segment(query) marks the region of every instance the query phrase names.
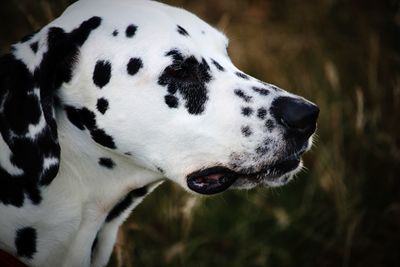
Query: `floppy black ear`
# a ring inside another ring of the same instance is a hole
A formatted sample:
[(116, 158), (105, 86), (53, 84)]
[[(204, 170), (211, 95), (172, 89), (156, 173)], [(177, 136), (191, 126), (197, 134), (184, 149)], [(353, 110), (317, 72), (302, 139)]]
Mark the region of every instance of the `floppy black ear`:
[(79, 53), (79, 49), (92, 31), (100, 25), (101, 19), (96, 16), (85, 21), (72, 31), (67, 33), (62, 29), (57, 27), (49, 28), (15, 45), (11, 53), (0, 58), (0, 191), (0, 202), (6, 205), (23, 206), (26, 197), (35, 205), (41, 202), (41, 188), (50, 184), (58, 172), (60, 161), (60, 147), (58, 141), (54, 102), (56, 90), (65, 82), (69, 82), (72, 77), (72, 68)]
[(8, 54), (0, 58), (0, 155), (0, 202), (17, 206), (22, 206), (26, 195), (36, 205), (41, 202), (40, 186), (49, 184), (58, 172), (60, 157), (60, 148), (57, 137), (57, 129), (54, 114), (53, 95), (49, 93), (44, 93), (35, 80), (35, 75), (28, 69), (27, 65), (12, 54)]

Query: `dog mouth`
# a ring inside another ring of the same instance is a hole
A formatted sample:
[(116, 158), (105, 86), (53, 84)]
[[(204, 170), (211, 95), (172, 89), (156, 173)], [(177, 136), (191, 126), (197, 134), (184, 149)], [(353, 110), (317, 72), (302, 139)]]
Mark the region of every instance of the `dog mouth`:
[[(236, 181), (241, 180), (246, 180), (252, 183), (259, 184), (276, 184), (280, 177), (282, 177), (295, 170), (299, 166), (301, 161), (299, 156), (297, 155), (271, 165), (267, 165), (263, 167), (257, 172), (238, 172), (228, 168), (220, 166), (213, 167), (198, 171), (195, 172), (187, 176), (187, 184), (190, 189), (197, 193), (205, 195), (211, 195), (223, 192), (235, 184)], [(286, 178), (282, 185), (288, 181)]]

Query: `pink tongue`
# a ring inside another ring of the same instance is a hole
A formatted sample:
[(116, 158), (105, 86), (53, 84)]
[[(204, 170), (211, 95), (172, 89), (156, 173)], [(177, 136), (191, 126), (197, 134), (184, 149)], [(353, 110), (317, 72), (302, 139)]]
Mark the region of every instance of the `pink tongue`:
[(207, 179), (210, 180), (218, 180), (224, 175), (220, 174), (212, 174), (204, 177)]
[(196, 180), (196, 184), (200, 186), (204, 186), (211, 183), (215, 183), (218, 182), (223, 175), (224, 174), (211, 174), (209, 175), (197, 178)]

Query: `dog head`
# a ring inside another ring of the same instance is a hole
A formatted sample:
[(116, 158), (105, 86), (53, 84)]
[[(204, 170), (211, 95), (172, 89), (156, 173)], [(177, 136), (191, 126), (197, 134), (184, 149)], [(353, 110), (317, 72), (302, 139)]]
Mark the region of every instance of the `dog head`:
[[(230, 60), (227, 52), (228, 40), (223, 34), (189, 12), (152, 1), (99, 1), (83, 0), (73, 5), (58, 19), (44, 28), (30, 39), (15, 45), (13, 53), (6, 57), (1, 64), (1, 122), (3, 139), (9, 150), (6, 158), (1, 161), (2, 171), (14, 177), (24, 175), (33, 166), (24, 166), (26, 158), (16, 159), (22, 152), (12, 145), (21, 138), (33, 148), (28, 152), (40, 159), (32, 164), (36, 170), (29, 176), (33, 183), (49, 183), (57, 171), (59, 156), (53, 100), (56, 95), (61, 110), (66, 113), (71, 123), (91, 137), (93, 141), (104, 148), (129, 158), (133, 163), (155, 171), (176, 182), (186, 189), (202, 194), (212, 194), (221, 192), (230, 187), (249, 188), (257, 185), (278, 186), (287, 183), (292, 175), (301, 168), (301, 155), (310, 148), (319, 110), (314, 104), (300, 97), (289, 93), (273, 85), (259, 81), (236, 68)], [(25, 109), (16, 110), (19, 104), (11, 101), (26, 101)], [(12, 62), (13, 69), (8, 68), (8, 62)]]

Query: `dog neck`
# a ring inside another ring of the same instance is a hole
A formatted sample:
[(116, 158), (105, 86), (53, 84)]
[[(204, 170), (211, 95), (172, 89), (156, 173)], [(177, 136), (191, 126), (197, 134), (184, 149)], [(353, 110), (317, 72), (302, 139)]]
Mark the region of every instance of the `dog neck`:
[[(93, 141), (88, 133), (77, 128), (68, 120), (64, 111), (60, 111), (57, 115), (61, 153), (61, 161), (59, 173), (55, 180), (59, 180), (71, 184), (63, 186), (65, 188), (72, 188), (74, 194), (80, 192), (83, 203), (96, 203), (101, 210), (107, 212), (122, 198), (127, 194), (134, 189), (143, 187), (151, 184), (155, 184), (162, 179), (162, 174), (141, 167), (133, 162), (133, 160), (124, 155), (118, 154), (111, 150), (104, 148)], [(151, 186), (153, 190), (155, 186)]]

